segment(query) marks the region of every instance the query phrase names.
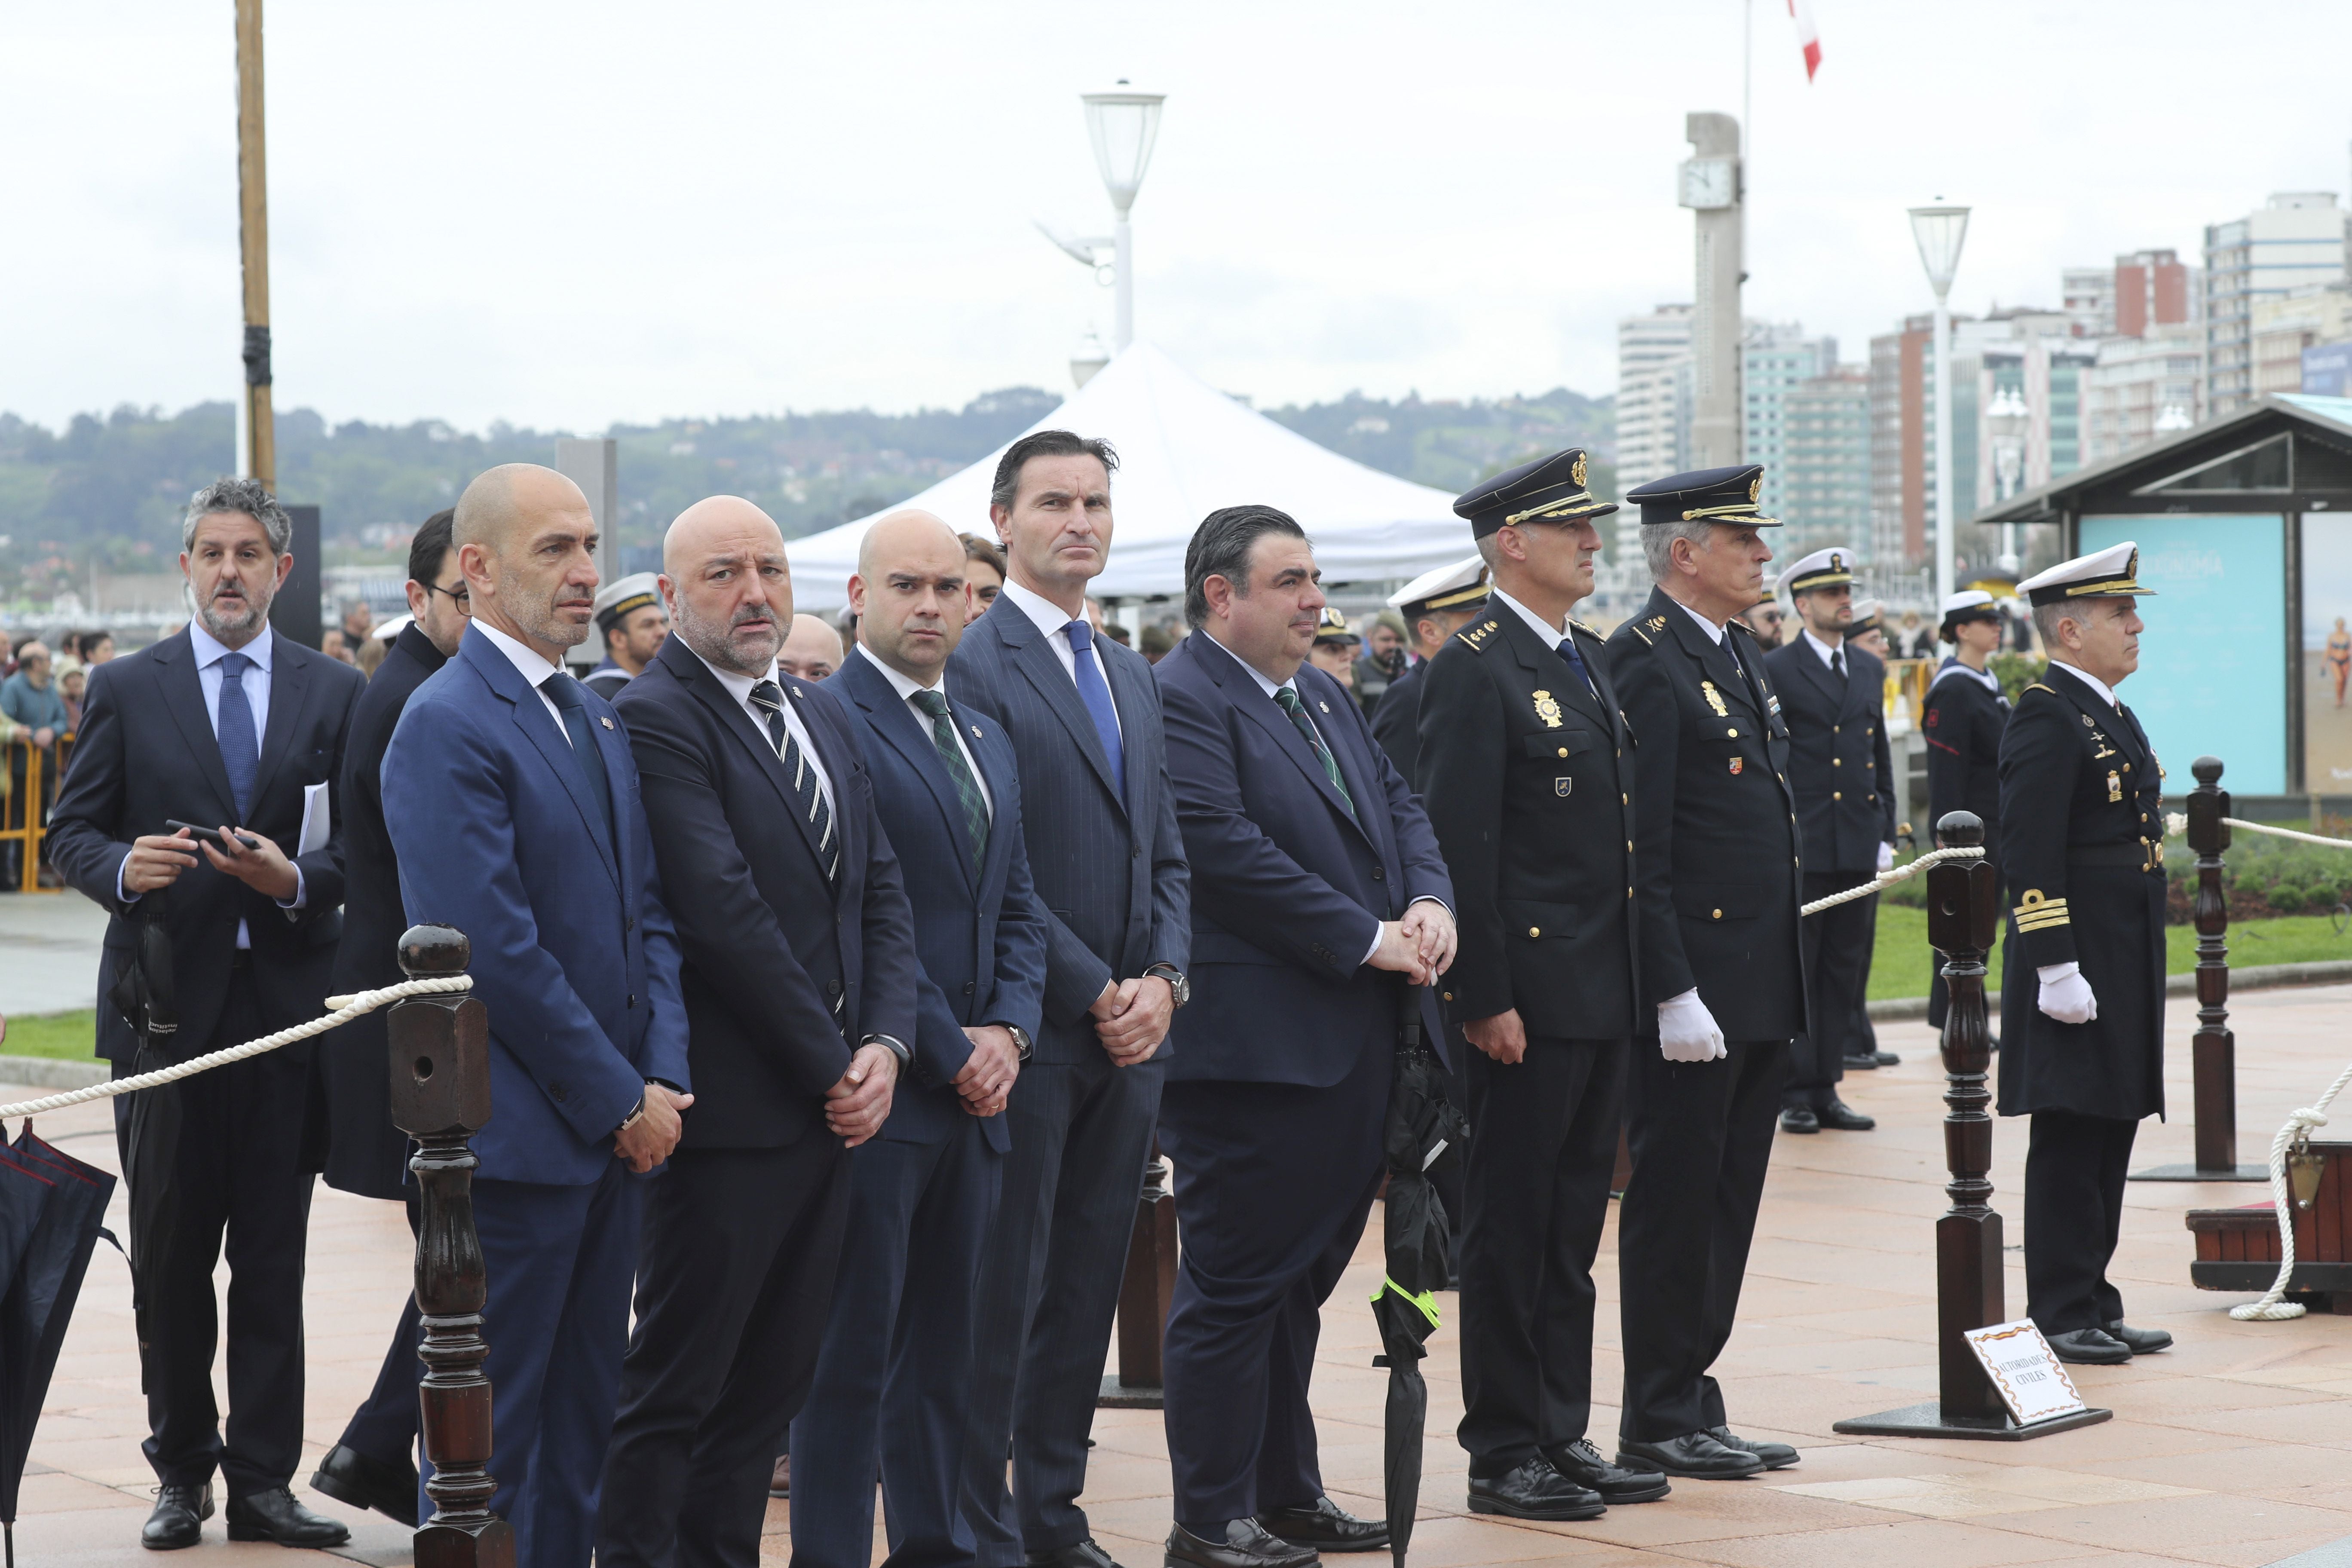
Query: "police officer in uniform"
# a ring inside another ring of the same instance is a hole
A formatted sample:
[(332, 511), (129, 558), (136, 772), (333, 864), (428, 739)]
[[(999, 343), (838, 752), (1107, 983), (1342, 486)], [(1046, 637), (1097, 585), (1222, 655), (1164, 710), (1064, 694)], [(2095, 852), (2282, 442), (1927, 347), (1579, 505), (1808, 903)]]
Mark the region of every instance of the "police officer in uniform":
[(1669, 1482), (1655, 1468), (1611, 1465), (1587, 1439), (1595, 1293), (1590, 1272), (1605, 1223), (1628, 1058), (1640, 1009), (1632, 865), (1635, 831), (1632, 739), (1609, 676), (1605, 642), (1570, 614), (1593, 590), (1594, 519), (1618, 510), (1586, 489), (1587, 454), (1572, 447), (1496, 477), (1456, 500), (1493, 576), (1485, 611), (1437, 651), (1421, 682), (1421, 787), (1457, 899), (1459, 942), (1454, 966), (1438, 985), (1447, 1016), (1473, 1048), (1455, 1052), (1467, 1080), (1470, 1119), (1460, 1257), (1465, 1414), (1457, 1433), (1469, 1456), (1471, 1511), (1550, 1521), (1592, 1518), (1609, 1504), (1664, 1498)]
[(608, 701), (616, 697), (623, 687), (649, 664), (668, 633), (668, 617), (654, 573), (627, 575), (604, 587), (595, 596), (592, 611), (606, 656), (583, 681)]
[(1797, 1462), (1794, 1447), (1734, 1435), (1710, 1367), (1729, 1337), (1788, 1068), (1790, 1041), (1807, 1028), (1798, 927), (1802, 863), (1781, 700), (1752, 634), (1735, 617), (1758, 600), (1769, 549), (1759, 531), (1779, 522), (1759, 513), (1761, 466), (1742, 465), (1674, 475), (1627, 493), (1642, 508), (1642, 544), (1656, 586), (1645, 606), (1608, 640), (1609, 667), (1637, 742), (1635, 879), (1641, 985), (1629, 1092), (1633, 1173), (1621, 1210), (1621, 1270), (1625, 1379), (1618, 1462), (1693, 1478), (1738, 1478)]
[(2014, 900), (2004, 957), (1999, 1113), (2032, 1117), (2024, 1191), (2028, 1312), (2063, 1361), (2107, 1364), (2169, 1346), (2170, 1334), (2126, 1325), (2120, 1294), (2105, 1276), (2117, 1239), (2127, 1163), (2139, 1119), (2162, 1112), (2166, 882), (2162, 866), (2162, 768), (2138, 721), (2114, 689), (2138, 667), (2137, 549), (2127, 542), (2062, 564), (2021, 584), (2051, 662), (2044, 678), (2022, 693), (2000, 742), (2000, 780), (2002, 869)]
[(1420, 749), (1418, 730), (1422, 684), (1428, 664), (1448, 639), (1484, 611), (1488, 592), (1487, 569), (1482, 558), (1476, 555), (1433, 570), (1412, 581), (1387, 601), (1412, 628), (1411, 647), (1415, 662), (1391, 684), (1371, 719), (1374, 735), (1407, 783), (1416, 783)]
[[(1867, 881), (1892, 865), (1895, 831), (1893, 771), (1884, 720), (1884, 664), (1850, 645), (1853, 551), (1838, 545), (1806, 555), (1784, 574), (1800, 629), (1762, 660), (1781, 693), (1790, 741), (1788, 774), (1798, 803), (1805, 863), (1802, 899), (1812, 901)], [(1837, 1089), (1846, 1067), (1875, 1068), (1875, 1055), (1858, 1049), (1849, 1056), (1851, 1023), (1863, 990), (1875, 899), (1852, 900), (1804, 919), (1801, 934), (1812, 1028), (1793, 1043), (1790, 1076), (1782, 1095), (1781, 1130), (1793, 1133), (1872, 1130), (1875, 1121), (1843, 1103)]]
[[(1958, 809), (1974, 814), (1985, 824), (1985, 857), (1995, 868), (1994, 900), (2000, 905), (2000, 752), (2011, 705), (1987, 665), (1991, 655), (2000, 650), (2006, 628), (1992, 595), (1981, 590), (1962, 590), (1945, 600), (1937, 636), (1953, 649), (1937, 670), (1925, 699), (1920, 724), (1926, 741), (1930, 825)], [(1939, 1030), (1946, 1016), (1946, 992), (1940, 972), (1932, 978), (1928, 1018)]]

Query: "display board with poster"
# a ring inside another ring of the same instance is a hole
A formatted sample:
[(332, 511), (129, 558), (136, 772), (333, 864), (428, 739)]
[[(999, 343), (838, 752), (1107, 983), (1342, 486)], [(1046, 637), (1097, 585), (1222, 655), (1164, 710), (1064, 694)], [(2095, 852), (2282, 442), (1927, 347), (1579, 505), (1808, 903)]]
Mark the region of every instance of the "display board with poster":
[(2352, 794), (2352, 695), (2346, 689), (2352, 681), (2352, 517), (2324, 513), (2305, 513), (2301, 520), (2302, 633), (2298, 674), (2303, 685), (2305, 788), (2320, 796)]

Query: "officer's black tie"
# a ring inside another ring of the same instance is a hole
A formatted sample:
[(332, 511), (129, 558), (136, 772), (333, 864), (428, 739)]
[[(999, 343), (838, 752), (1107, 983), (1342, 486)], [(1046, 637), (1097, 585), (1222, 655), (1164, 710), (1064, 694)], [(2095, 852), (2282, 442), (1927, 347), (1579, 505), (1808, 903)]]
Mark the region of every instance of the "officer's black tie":
[(1833, 673), (1841, 682), (1846, 680), (1848, 673), (1843, 658), (1842, 647), (1832, 651), (1830, 666)]

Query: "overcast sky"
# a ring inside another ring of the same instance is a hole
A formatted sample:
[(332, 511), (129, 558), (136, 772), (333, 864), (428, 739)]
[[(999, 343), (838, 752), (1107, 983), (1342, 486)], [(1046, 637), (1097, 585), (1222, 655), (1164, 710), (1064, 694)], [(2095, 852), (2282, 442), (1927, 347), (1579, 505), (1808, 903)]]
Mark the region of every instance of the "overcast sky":
[[(1012, 383), (1066, 389), (1068, 353), (1090, 323), (1109, 334), (1110, 294), (1032, 230), (1033, 217), (1107, 234), (1109, 220), (1076, 95), (1123, 75), (1170, 97), (1136, 216), (1139, 329), (1216, 384), (1266, 405), (1340, 395), (1613, 390), (1615, 321), (1690, 292), (1691, 216), (1673, 201), (1685, 110), (1740, 109), (1742, 0), (1591, 3), (1045, 0), (268, 0), (267, 46), (277, 398), (331, 417), (599, 430), (610, 421), (830, 407), (950, 405)], [(2352, 174), (2352, 7), (2342, 0), (1814, 1), (1826, 61), (1808, 86), (1783, 0), (1756, 0), (1748, 312), (1835, 333), (1848, 360), (1927, 297), (1902, 209), (1939, 195), (1975, 206), (1955, 308), (2057, 300), (2059, 268), (2155, 245), (2195, 258), (2202, 230), (2288, 188), (2345, 191)], [(126, 0), (0, 10), (0, 407), (50, 422), (126, 401), (173, 408), (236, 388), (239, 316), (232, 0)]]

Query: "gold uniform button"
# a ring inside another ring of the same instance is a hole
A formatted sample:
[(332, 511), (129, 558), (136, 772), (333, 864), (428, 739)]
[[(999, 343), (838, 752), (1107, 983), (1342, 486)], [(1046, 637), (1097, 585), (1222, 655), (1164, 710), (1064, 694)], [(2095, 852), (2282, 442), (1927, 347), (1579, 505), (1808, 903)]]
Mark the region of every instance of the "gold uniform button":
[(2131, 771), (2132, 765), (2127, 762), (2122, 765), (2122, 771), (2127, 772)]
[(1723, 911), (1718, 908), (1712, 910), (1712, 918), (1718, 921), (1723, 918)]
[(1635, 893), (1633, 887), (1629, 886), (1627, 889), (1627, 895), (1629, 899), (1633, 898)]
[(1630, 795), (1626, 794), (1621, 793), (1621, 805), (1630, 805)]
[(1569, 755), (1569, 752), (1565, 747), (1558, 748), (1557, 755), (1561, 758), (1565, 758)]
[(1538, 937), (1540, 933), (1539, 928), (1531, 926), (1528, 930), (1528, 935), (1531, 938)]
[(1736, 728), (1727, 729), (1727, 737), (1736, 739), (1738, 735), (1738, 731)]
[(1454, 999), (1453, 993), (1443, 993), (1443, 1000), (1450, 1002)]
[(1832, 766), (1842, 766), (1843, 763), (1843, 758), (1832, 758)]
[(1833, 801), (1842, 800), (1842, 792), (1837, 792), (1833, 791), (1832, 795)]
[(1629, 854), (1633, 852), (1634, 848), (1634, 843), (1629, 839), (1626, 843), (1626, 849)]
[(1841, 727), (1833, 724), (1832, 729), (1833, 734), (1841, 732)]

